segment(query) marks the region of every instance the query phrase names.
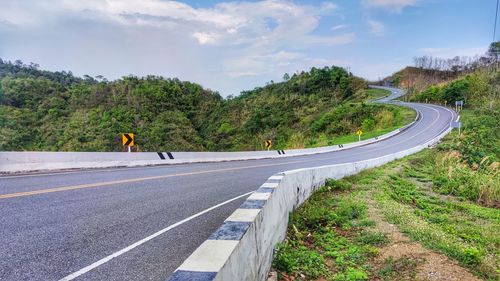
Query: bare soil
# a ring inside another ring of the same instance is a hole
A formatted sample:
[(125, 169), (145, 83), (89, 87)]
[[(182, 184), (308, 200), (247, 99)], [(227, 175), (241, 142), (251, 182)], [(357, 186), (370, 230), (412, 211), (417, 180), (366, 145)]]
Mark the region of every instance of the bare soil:
[(463, 281), (476, 280), (480, 280), (456, 262), (450, 259), (444, 255), (428, 249), (419, 244), (400, 232), (396, 226), (387, 222), (376, 207), (376, 203), (372, 200), (368, 199), (368, 215), (370, 219), (376, 222), (375, 229), (387, 235), (389, 243), (381, 247), (379, 256), (375, 259), (375, 267), (381, 268), (389, 261), (395, 261), (406, 260), (410, 261), (413, 266), (399, 271), (398, 280), (430, 280), (434, 281), (441, 280), (459, 280)]

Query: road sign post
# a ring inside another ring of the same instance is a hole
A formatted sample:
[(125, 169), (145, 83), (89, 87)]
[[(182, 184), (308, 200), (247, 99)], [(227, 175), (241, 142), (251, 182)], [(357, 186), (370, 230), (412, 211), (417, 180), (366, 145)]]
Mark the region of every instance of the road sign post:
[(461, 131), (461, 125), (462, 123), (458, 121), (452, 121), (451, 123), (451, 127), (454, 128), (458, 128), (458, 135), (460, 135)]
[(125, 133), (127, 134), (122, 134), (122, 143), (123, 145), (128, 147), (128, 152), (131, 152), (131, 147), (134, 146), (135, 146), (135, 135), (132, 133)]
[(363, 133), (363, 131), (362, 130), (358, 130), (356, 133), (358, 136), (358, 141), (361, 141), (361, 136)]
[(269, 150), (272, 146), (272, 140), (269, 139), (265, 141), (265, 147), (267, 148), (268, 152)]

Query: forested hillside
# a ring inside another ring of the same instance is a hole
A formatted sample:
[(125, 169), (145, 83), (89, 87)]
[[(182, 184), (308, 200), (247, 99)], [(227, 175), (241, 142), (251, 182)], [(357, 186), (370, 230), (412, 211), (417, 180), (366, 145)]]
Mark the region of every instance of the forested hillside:
[(405, 117), (400, 108), (364, 103), (366, 84), (363, 80), (352, 75), (339, 67), (313, 68), (308, 72), (285, 75), (283, 82), (273, 83), (245, 92), (234, 98), (224, 99), (217, 93), (194, 83), (155, 76), (139, 77), (129, 76), (113, 81), (108, 81), (102, 77), (76, 77), (70, 72), (55, 72), (43, 71), (35, 64), (26, 65), (19, 61), (13, 63), (0, 61), (0, 150), (94, 151), (122, 151), (120, 133), (135, 133), (139, 151), (159, 151), (248, 150), (261, 149), (264, 139), (274, 139), (274, 148), (296, 148), (332, 144), (336, 137), (352, 133), (361, 127), (367, 131), (378, 130), (399, 125)]

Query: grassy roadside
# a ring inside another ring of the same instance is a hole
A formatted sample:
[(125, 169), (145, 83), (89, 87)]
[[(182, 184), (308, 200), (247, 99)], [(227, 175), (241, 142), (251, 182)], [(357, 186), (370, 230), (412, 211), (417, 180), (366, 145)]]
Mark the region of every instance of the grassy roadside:
[[(451, 104), (457, 100), (466, 100), (466, 105), (460, 113), (463, 124), (461, 136), (455, 130), (436, 147), (388, 164), (339, 181), (332, 181), (315, 193), (310, 200), (292, 214), (287, 238), (278, 248), (273, 265), (281, 280), (500, 280), (500, 137), (498, 127), (500, 115), (498, 103), (500, 71), (479, 70), (446, 84), (433, 86), (410, 97), (414, 101), (428, 101)], [(363, 239), (367, 232), (370, 239)]]
[[(365, 122), (364, 126), (360, 128), (363, 132), (361, 140), (377, 137), (385, 134), (409, 124), (415, 120), (416, 112), (410, 108), (393, 105), (385, 105), (377, 105), (389, 110), (384, 110), (377, 118), (381, 120), (381, 125), (377, 126), (370, 125), (369, 122)], [(329, 138), (322, 136), (320, 137), (313, 142), (306, 146), (306, 148), (310, 148), (333, 145), (350, 143), (358, 141), (358, 136), (354, 133)], [(387, 97), (387, 94), (383, 95)], [(383, 90), (384, 92), (388, 91)]]
[[(363, 140), (372, 138), (377, 137), (390, 132), (406, 125), (410, 123), (414, 120), (416, 115), (415, 111), (409, 108), (404, 107), (400, 107), (393, 105), (383, 105), (385, 106), (399, 109), (397, 114), (403, 118), (399, 118), (397, 124), (393, 126), (389, 126), (384, 128), (379, 128), (366, 130), (363, 127), (363, 134), (361, 138)], [(373, 100), (378, 99), (389, 96), (391, 93), (390, 91), (382, 89), (367, 89), (360, 92), (358, 98), (366, 100)], [(355, 134), (350, 134), (337, 137), (332, 140), (330, 145), (344, 144), (358, 141), (358, 136)]]
[(288, 234), (285, 242), (279, 245), (273, 266), (279, 271), (279, 277), (284, 280), (314, 280), (332, 276), (333, 280), (365, 280), (370, 275), (370, 269), (364, 264), (377, 254), (376, 246), (386, 242), (386, 237), (376, 232), (363, 231), (374, 222), (367, 219), (367, 206), (356, 198), (364, 191), (351, 191), (351, 184), (345, 181), (339, 182), (332, 181), (315, 192), (304, 206), (292, 214)]
[(367, 100), (371, 100), (378, 99), (388, 96), (392, 93), (391, 92), (387, 90), (375, 88), (371, 88), (359, 92), (359, 98)]
[[(500, 272), (500, 211), (493, 203), (497, 197), (490, 197), (490, 205), (478, 197), (465, 192), (480, 194), (475, 188), (484, 188), (494, 193), (500, 189), (498, 167), (492, 164), (483, 171), (469, 169), (460, 163), (456, 152), (450, 148), (459, 136), (452, 135), (436, 149), (429, 149), (411, 156), (339, 181), (331, 181), (321, 188), (300, 208), (291, 215), (287, 238), (278, 248), (273, 265), (281, 280), (408, 280), (421, 279), (434, 270), (448, 278), (442, 279), (473, 280), (477, 278), (488, 280), (498, 280)], [(402, 242), (387, 233), (399, 232), (408, 242)], [(381, 225), (389, 225), (396, 229), (389, 232), (382, 231)], [(461, 182), (460, 173), (469, 178), (469, 182)], [(374, 219), (370, 213), (379, 213), (381, 220)], [(433, 263), (440, 265), (432, 270)], [(456, 189), (449, 190), (450, 186)]]

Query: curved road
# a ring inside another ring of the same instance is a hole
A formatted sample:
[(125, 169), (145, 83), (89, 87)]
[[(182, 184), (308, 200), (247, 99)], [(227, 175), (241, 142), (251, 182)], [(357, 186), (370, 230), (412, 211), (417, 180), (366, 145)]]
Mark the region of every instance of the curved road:
[[(244, 201), (248, 193), (258, 188), (271, 175), (286, 170), (364, 160), (407, 149), (422, 144), (438, 135), (448, 127), (455, 114), (449, 110), (438, 106), (424, 104), (407, 104), (421, 113), (421, 118), (412, 126), (400, 134), (380, 142), (356, 148), (336, 152), (287, 158), (179, 165), (78, 171), (0, 177), (0, 280), (92, 280), (164, 280)], [(402, 94), (399, 90), (391, 89), (395, 96)], [(50, 188), (68, 187), (55, 191)]]

